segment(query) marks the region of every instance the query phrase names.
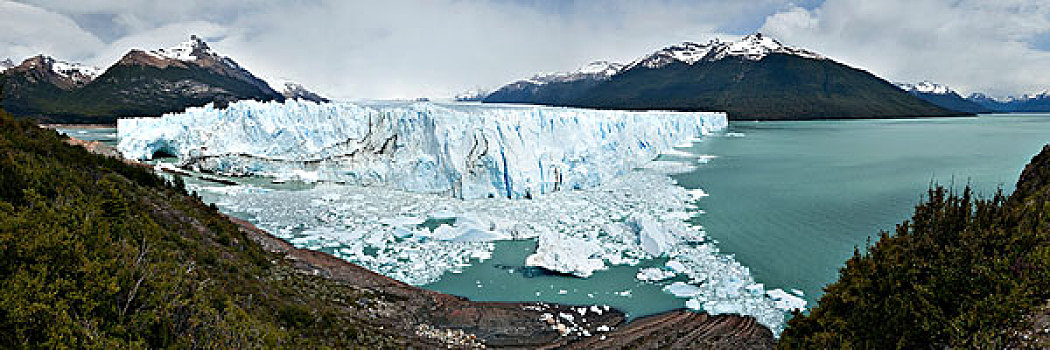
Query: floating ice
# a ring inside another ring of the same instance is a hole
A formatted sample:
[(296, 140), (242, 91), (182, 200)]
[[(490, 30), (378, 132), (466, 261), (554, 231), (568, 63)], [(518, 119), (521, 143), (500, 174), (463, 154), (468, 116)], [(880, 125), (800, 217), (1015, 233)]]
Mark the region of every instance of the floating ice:
[(239, 101), (222, 110), (207, 106), (157, 118), (119, 119), (120, 150), (126, 158), (149, 159), (159, 151), (177, 156), (181, 167), (236, 176), (256, 175), (305, 181), (337, 181), (358, 184), (387, 184), (405, 191), (446, 194), (462, 198), (506, 197), (524, 198), (565, 189), (593, 188), (646, 163), (674, 145), (726, 127), (725, 113), (612, 111), (530, 106), (504, 106), (419, 103), (370, 107), (347, 103), (317, 103), (294, 100), (282, 102)]
[[(220, 195), (223, 210), (249, 215), (257, 225), (301, 247), (315, 247), (372, 270), (414, 285), (425, 285), (492, 255), (495, 240), (537, 239), (537, 249), (524, 263), (585, 278), (613, 265), (634, 265), (645, 259), (667, 257), (666, 269), (689, 280), (669, 287), (675, 294), (690, 295), (685, 306), (713, 313), (749, 314), (778, 334), (783, 325), (785, 307), (797, 306), (797, 301), (770, 293), (754, 281), (748, 269), (707, 241), (701, 228), (687, 223), (702, 192), (677, 187), (667, 174), (690, 169), (688, 162), (647, 161), (673, 145), (725, 126), (724, 114), (596, 111), (540, 107), (468, 107), (421, 104), (370, 108), (351, 104), (273, 103), (240, 102), (223, 111), (204, 107), (158, 119), (123, 120), (121, 148), (127, 155), (147, 158), (160, 151), (178, 155), (183, 166), (229, 174), (247, 174), (326, 181), (305, 190), (264, 190), (253, 186), (193, 187)], [(335, 185), (332, 180), (369, 186)], [(630, 298), (630, 289), (614, 294)]]
[(799, 297), (788, 293), (780, 289), (773, 289), (765, 293), (775, 301), (776, 308), (787, 311), (798, 310), (804, 310), (807, 303), (805, 300)]
[(683, 282), (676, 282), (664, 287), (664, 291), (673, 295), (677, 297), (684, 298), (689, 298), (693, 297), (702, 292), (701, 288), (687, 284)]
[(635, 278), (642, 281), (660, 281), (672, 278), (676, 275), (675, 272), (659, 268), (644, 268), (640, 269)]
[(602, 247), (597, 242), (579, 238), (567, 236), (561, 233), (547, 231), (539, 235), (539, 244), (535, 253), (527, 257), (525, 265), (543, 267), (549, 270), (585, 277), (591, 276), (595, 271), (605, 269), (606, 265), (601, 258)]

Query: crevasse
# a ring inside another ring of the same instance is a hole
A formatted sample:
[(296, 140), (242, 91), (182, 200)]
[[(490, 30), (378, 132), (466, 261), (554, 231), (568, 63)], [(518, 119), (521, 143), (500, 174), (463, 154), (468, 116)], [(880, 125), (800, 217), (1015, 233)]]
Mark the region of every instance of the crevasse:
[(642, 165), (673, 146), (727, 126), (724, 113), (645, 111), (616, 111), (530, 106), (504, 106), (425, 103), (392, 103), (372, 105), (294, 101), (278, 102), (240, 101), (222, 109), (207, 106), (154, 118), (119, 119), (120, 151), (130, 159), (149, 159), (160, 152), (177, 156), (181, 167), (238, 176), (265, 176), (283, 179), (335, 181), (366, 185), (381, 184), (412, 192), (447, 194), (459, 198), (507, 197), (522, 198), (564, 189), (591, 188)]

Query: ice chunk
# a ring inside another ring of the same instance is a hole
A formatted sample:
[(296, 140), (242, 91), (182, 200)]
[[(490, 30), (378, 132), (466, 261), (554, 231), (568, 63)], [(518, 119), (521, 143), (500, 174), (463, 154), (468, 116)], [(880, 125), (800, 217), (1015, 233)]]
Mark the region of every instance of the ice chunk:
[(725, 127), (725, 113), (591, 110), (553, 107), (470, 105), (423, 103), (366, 106), (348, 103), (324, 103), (293, 100), (281, 102), (238, 101), (223, 109), (205, 106), (157, 118), (119, 119), (120, 151), (131, 159), (150, 159), (159, 151), (177, 156), (181, 167), (210, 171), (227, 175), (262, 175), (282, 180), (319, 181), (339, 181), (364, 185), (387, 184), (406, 191), (446, 194), (461, 198), (525, 198), (561, 190), (592, 188), (642, 165), (681, 142)]
[(805, 300), (799, 297), (788, 293), (780, 289), (775, 289), (767, 291), (767, 295), (774, 300), (776, 308), (786, 311), (799, 310), (804, 310), (807, 303)]
[(596, 271), (606, 268), (603, 259), (593, 257), (603, 249), (595, 242), (568, 236), (550, 231), (546, 231), (539, 236), (539, 244), (535, 253), (526, 258), (526, 265), (542, 267), (549, 270), (576, 275), (582, 277), (589, 277)]
[(687, 269), (685, 265), (681, 262), (673, 260), (670, 260), (664, 265), (668, 268), (677, 273), (683, 273), (687, 271)]
[(701, 288), (694, 286), (688, 284), (683, 282), (676, 282), (664, 287), (664, 291), (671, 294), (681, 298), (690, 298), (702, 292)]
[(670, 249), (676, 242), (676, 237), (656, 221), (653, 217), (643, 214), (636, 214), (630, 218), (628, 222), (638, 234), (638, 238), (641, 245), (646, 252), (654, 256), (659, 256)]
[(675, 276), (675, 272), (658, 268), (643, 268), (637, 273), (636, 278), (641, 281), (660, 281), (665, 280), (671, 278)]

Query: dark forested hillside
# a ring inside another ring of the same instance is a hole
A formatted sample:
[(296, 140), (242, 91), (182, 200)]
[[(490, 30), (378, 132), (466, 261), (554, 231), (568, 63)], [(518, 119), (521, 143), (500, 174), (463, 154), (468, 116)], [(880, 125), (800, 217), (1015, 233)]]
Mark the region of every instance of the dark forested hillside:
[(739, 57), (733, 57), (691, 64), (675, 62), (653, 68), (638, 64), (607, 79), (565, 83), (530, 84), (519, 82), (504, 87), (485, 98), (483, 102), (526, 103), (608, 109), (709, 111), (726, 111), (732, 120), (790, 120), (825, 119), (928, 117), (961, 115), (966, 113), (942, 108), (916, 97), (865, 71), (849, 67), (829, 59), (815, 59), (787, 54), (773, 53), (757, 61)]
[(1033, 343), (1042, 340), (1017, 336), (1034, 327), (1031, 320), (1046, 319), (1046, 310), (1041, 308), (1050, 296), (1050, 175), (1050, 149), (1049, 145), (1027, 165), (1017, 184), (1017, 190), (1009, 197), (999, 194), (983, 199), (977, 198), (967, 189), (957, 193), (938, 187), (929, 191), (927, 200), (916, 207), (913, 217), (899, 225), (894, 233), (881, 232), (878, 242), (868, 247), (864, 253), (857, 251), (841, 271), (839, 280), (825, 288), (826, 293), (809, 315), (797, 315), (783, 333), (779, 346), (786, 349), (891, 348), (918, 349), (941, 348), (1044, 348), (1050, 344)]
[(701, 65), (674, 64), (658, 69), (636, 68), (617, 75), (569, 104), (584, 107), (627, 109), (711, 110), (728, 112), (732, 120), (778, 120), (843, 118), (872, 118), (938, 116), (958, 114), (923, 101), (866, 72), (849, 67), (830, 60), (817, 60), (783, 54), (772, 54), (757, 62), (739, 58), (729, 58)]
[(230, 348), (346, 346), (395, 347), (394, 336), (357, 319), (350, 311), (360, 302), (379, 297), (351, 287), (295, 272), (276, 256), (264, 251), (221, 214), (142, 167), (125, 164), (119, 160), (90, 154), (82, 148), (66, 145), (56, 132), (14, 119), (0, 111), (0, 335), (0, 348)]

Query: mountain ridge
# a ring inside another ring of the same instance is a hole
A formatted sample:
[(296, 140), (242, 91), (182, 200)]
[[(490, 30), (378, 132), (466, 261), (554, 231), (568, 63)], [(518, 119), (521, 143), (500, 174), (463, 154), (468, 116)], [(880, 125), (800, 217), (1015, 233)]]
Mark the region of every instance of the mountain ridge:
[(894, 84), (909, 93), (926, 101), (944, 108), (957, 111), (971, 113), (987, 113), (993, 110), (962, 96), (948, 86), (927, 81), (923, 81), (915, 84), (898, 82)]
[(686, 43), (673, 45), (644, 56), (607, 76), (541, 84), (527, 84), (526, 80), (517, 81), (495, 91), (482, 101), (493, 103), (528, 103), (591, 108), (636, 110), (657, 109), (692, 111), (725, 111), (735, 120), (778, 120), (923, 117), (957, 116), (969, 114), (942, 108), (913, 96), (866, 71), (844, 65), (817, 53), (801, 48), (784, 45), (770, 37), (757, 33), (732, 42), (712, 40), (706, 44)]
[(326, 101), (328, 100), (298, 85), (281, 87), (283, 91), (278, 91), (230, 58), (217, 53), (200, 37), (193, 35), (190, 40), (169, 48), (150, 50), (133, 49), (105, 70), (57, 60), (43, 55), (36, 56), (0, 73), (3, 94), (2, 107), (13, 115), (34, 118), (44, 122), (71, 123), (114, 123), (117, 118), (133, 116), (156, 116), (166, 113), (181, 111), (188, 107), (214, 104), (220, 107), (239, 100), (280, 101), (290, 98)]

